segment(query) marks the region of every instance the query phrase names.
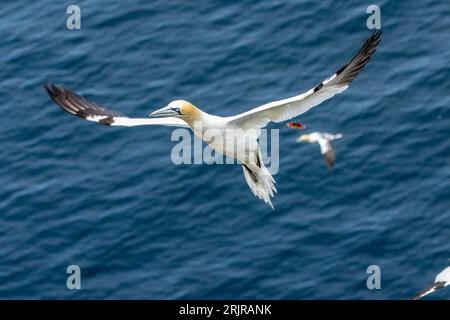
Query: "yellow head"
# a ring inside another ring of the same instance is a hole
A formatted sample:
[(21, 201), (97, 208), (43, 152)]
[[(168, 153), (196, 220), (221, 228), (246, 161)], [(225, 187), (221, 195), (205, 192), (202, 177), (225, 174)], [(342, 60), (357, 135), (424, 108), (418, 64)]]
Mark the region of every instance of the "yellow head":
[(150, 117), (174, 117), (182, 119), (186, 121), (193, 121), (197, 120), (201, 116), (201, 112), (199, 109), (189, 102), (184, 100), (175, 100), (171, 102), (165, 107), (157, 110), (150, 114)]

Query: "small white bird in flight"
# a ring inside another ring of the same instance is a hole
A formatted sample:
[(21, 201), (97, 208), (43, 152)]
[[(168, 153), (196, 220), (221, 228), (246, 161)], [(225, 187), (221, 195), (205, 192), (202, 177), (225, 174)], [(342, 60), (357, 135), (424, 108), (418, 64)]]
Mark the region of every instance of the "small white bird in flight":
[(417, 300), (418, 300), (431, 293), (450, 285), (450, 266), (446, 268), (437, 275), (433, 284), (419, 293), (412, 299)]
[(334, 134), (318, 132), (312, 132), (314, 133), (306, 134), (302, 135), (296, 139), (297, 142), (301, 142), (318, 143), (320, 147), (321, 153), (324, 157), (327, 164), (330, 169), (334, 166), (336, 160), (335, 149), (334, 145), (333, 145), (332, 141), (343, 138), (343, 134)]
[[(245, 179), (253, 193), (273, 208), (271, 199), (276, 191), (273, 178), (261, 159), (261, 154), (258, 142), (260, 130), (270, 122), (283, 122), (303, 114), (313, 107), (347, 89), (350, 84), (368, 62), (375, 51), (380, 41), (381, 29), (371, 34), (357, 54), (334, 74), (307, 92), (287, 99), (271, 102), (234, 116), (223, 117), (209, 114), (184, 100), (176, 100), (171, 102), (165, 107), (150, 114), (150, 118), (130, 118), (92, 103), (74, 92), (59, 86), (48, 83), (45, 87), (52, 100), (67, 112), (87, 120), (111, 126), (122, 126), (159, 125), (183, 127), (190, 127), (194, 133), (218, 152), (239, 161), (242, 165)], [(215, 131), (213, 138), (208, 132)], [(222, 137), (216, 138), (218, 132)]]

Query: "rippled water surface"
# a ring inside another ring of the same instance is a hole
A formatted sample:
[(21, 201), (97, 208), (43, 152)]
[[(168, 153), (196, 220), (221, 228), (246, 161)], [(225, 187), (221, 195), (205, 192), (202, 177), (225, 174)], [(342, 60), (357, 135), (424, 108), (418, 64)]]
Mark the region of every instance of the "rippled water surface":
[[(316, 145), (294, 143), (299, 132), (276, 123), (269, 128), (280, 128), (280, 170), (276, 177), (278, 193), (274, 201), (275, 211), (253, 196), (245, 182), (239, 165), (173, 165), (170, 155), (175, 142), (170, 141), (172, 129), (164, 127), (109, 128), (79, 120), (61, 111), (51, 102), (41, 86), (48, 80), (66, 85), (97, 102), (132, 116), (143, 116), (177, 98), (186, 98), (212, 114), (232, 115), (270, 101), (295, 95), (317, 84), (351, 58), (371, 32), (366, 27), (368, 3), (357, 1), (233, 1), (171, 1), (107, 2), (80, 1), (82, 30), (66, 30), (66, 1), (3, 1), (0, 5), (0, 146), (0, 298), (116, 299), (229, 298), (294, 299), (407, 299), (429, 284), (450, 259), (450, 108), (450, 5), (448, 1), (381, 1), (383, 40), (372, 61), (347, 91), (300, 117), (309, 130), (342, 132), (345, 138), (337, 142), (337, 166), (328, 172)], [(82, 267), (82, 290), (71, 291), (66, 288), (66, 267), (72, 263)], [(379, 264), (382, 275), (381, 290), (369, 291), (366, 286), (366, 267)], [(432, 296), (441, 299), (450, 298), (448, 290)]]

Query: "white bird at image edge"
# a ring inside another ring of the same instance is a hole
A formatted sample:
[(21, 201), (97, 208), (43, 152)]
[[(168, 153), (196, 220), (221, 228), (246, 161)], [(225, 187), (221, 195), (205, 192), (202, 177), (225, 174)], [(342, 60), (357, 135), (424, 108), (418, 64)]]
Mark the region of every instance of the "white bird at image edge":
[(435, 277), (435, 279), (434, 283), (419, 293), (412, 299), (417, 300), (418, 300), (431, 293), (450, 285), (450, 266), (448, 266)]

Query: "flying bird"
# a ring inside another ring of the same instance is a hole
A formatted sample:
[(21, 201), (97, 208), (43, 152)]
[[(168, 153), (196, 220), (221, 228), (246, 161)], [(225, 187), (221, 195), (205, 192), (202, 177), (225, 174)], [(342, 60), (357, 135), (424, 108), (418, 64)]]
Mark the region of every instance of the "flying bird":
[(419, 293), (412, 299), (417, 300), (418, 300), (431, 293), (450, 285), (450, 266), (448, 266), (435, 277), (435, 279), (434, 283)]
[(314, 133), (306, 134), (302, 135), (296, 139), (297, 142), (301, 142), (318, 143), (320, 147), (321, 154), (323, 155), (325, 160), (327, 164), (330, 169), (335, 165), (336, 159), (336, 155), (335, 148), (332, 141), (343, 138), (343, 134), (334, 134), (318, 132), (312, 132)]
[[(381, 39), (381, 30), (377, 30), (370, 35), (362, 47), (353, 58), (335, 73), (305, 93), (289, 98), (268, 103), (245, 112), (234, 116), (223, 117), (210, 114), (188, 102), (184, 100), (176, 100), (171, 102), (166, 106), (149, 114), (150, 118), (130, 118), (93, 103), (74, 92), (66, 88), (48, 83), (44, 86), (53, 101), (66, 111), (87, 120), (110, 126), (122, 126), (159, 125), (183, 127), (190, 127), (194, 133), (218, 152), (237, 160), (241, 163), (246, 181), (253, 193), (273, 208), (271, 200), (276, 192), (275, 182), (269, 171), (262, 161), (258, 140), (261, 130), (270, 122), (283, 122), (303, 114), (313, 107), (347, 89), (350, 84), (368, 62), (375, 51)], [(221, 139), (216, 139), (207, 134), (211, 130), (223, 134)]]

